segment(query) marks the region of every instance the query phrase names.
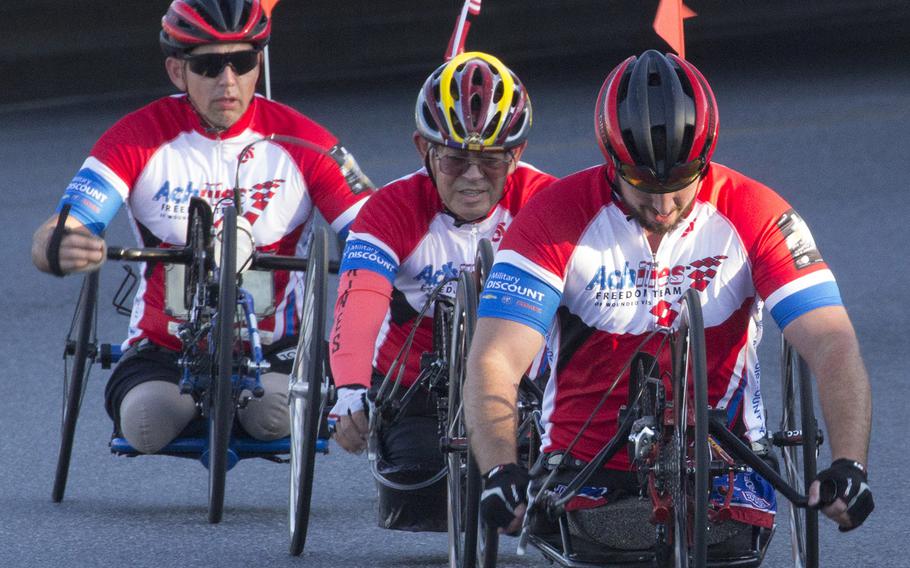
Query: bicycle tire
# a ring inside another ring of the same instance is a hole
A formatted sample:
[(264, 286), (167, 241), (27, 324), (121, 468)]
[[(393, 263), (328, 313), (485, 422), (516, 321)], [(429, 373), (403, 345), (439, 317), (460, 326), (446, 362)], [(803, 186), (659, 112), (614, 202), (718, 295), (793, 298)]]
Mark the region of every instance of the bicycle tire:
[[(686, 568), (691, 565), (700, 568), (707, 566), (707, 515), (710, 484), (709, 469), (707, 371), (704, 326), (701, 304), (697, 291), (689, 288), (681, 302), (680, 323), (674, 348), (673, 381), (674, 449), (678, 467), (673, 507), (674, 539), (672, 556), (675, 568)], [(694, 427), (690, 434), (687, 426), (680, 430), (679, 424), (687, 425), (690, 403), (693, 407)], [(690, 475), (689, 469), (694, 469), (694, 474)], [(690, 395), (689, 382), (692, 386)]]
[(451, 450), (446, 455), (448, 491), (448, 525), (450, 564), (451, 568), (495, 567), (498, 545), (498, 532), (488, 531), (482, 522), (479, 509), (482, 484), (480, 473), (467, 445), (467, 434), (462, 403), (462, 390), (466, 375), (466, 360), (475, 327), (478, 295), (476, 276), (463, 272), (459, 276), (452, 321), (451, 344), (448, 350), (449, 371), (448, 376), (448, 412), (446, 432), (450, 439), (464, 440), (464, 451)]
[(64, 356), (65, 361), (70, 354), (70, 345), (72, 344), (72, 365), (68, 374), (65, 370), (64, 403), (61, 427), (61, 439), (51, 500), (56, 503), (63, 499), (68, 477), (76, 426), (90, 371), (96, 355), (95, 328), (99, 281), (99, 270), (88, 273), (84, 278), (74, 316), (77, 334), (75, 340), (67, 338)]
[(325, 345), (323, 341), (326, 314), (325, 309), (328, 267), (327, 260), (327, 237), (324, 229), (317, 228), (310, 243), (305, 285), (305, 293), (298, 344), (289, 385), (289, 410), (291, 443), (290, 460), (289, 517), (290, 555), (299, 556), (304, 550), (307, 532), (311, 501), (317, 439), (324, 411), (327, 380), (325, 369)]
[(228, 456), (234, 407), (233, 386), (234, 362), (234, 326), (237, 308), (236, 241), (237, 210), (231, 205), (223, 208), (221, 254), (218, 281), (218, 302), (212, 337), (214, 352), (211, 379), (206, 395), (208, 402), (207, 412), (209, 444), (209, 506), (208, 521), (214, 524), (222, 521)]
[[(784, 476), (790, 486), (803, 496), (816, 476), (818, 443), (818, 425), (815, 415), (811, 376), (805, 361), (781, 335), (781, 373), (783, 410), (781, 416), (781, 430), (788, 433), (800, 428), (803, 442), (798, 446), (783, 446), (781, 450)], [(796, 568), (819, 568), (818, 520), (818, 509), (797, 508), (790, 503), (788, 513), (793, 563)]]
[(478, 293), (482, 291), (493, 264), (495, 254), (490, 240), (484, 238), (479, 241), (475, 257), (475, 274), (477, 278), (477, 289)]
[(190, 311), (198, 287), (205, 282), (207, 266), (211, 259), (206, 253), (210, 247), (212, 214), (208, 204), (199, 198), (193, 197), (190, 203), (187, 231), (186, 246), (190, 249), (193, 261), (184, 268), (183, 310)]

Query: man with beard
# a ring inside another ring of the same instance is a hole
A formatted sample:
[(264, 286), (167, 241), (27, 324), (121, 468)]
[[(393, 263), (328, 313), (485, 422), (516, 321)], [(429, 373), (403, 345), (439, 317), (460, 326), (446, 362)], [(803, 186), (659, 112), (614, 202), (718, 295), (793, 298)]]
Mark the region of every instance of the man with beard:
[[(654, 330), (674, 329), (682, 297), (690, 287), (698, 290), (704, 313), (707, 342), (708, 402), (712, 408), (726, 410), (727, 427), (759, 453), (768, 445), (756, 358), (763, 305), (815, 374), (834, 461), (811, 486), (809, 505), (818, 506), (820, 481), (836, 486), (836, 500), (821, 509), (845, 531), (860, 525), (874, 508), (865, 470), (870, 432), (871, 394), (855, 334), (834, 279), (803, 220), (778, 194), (757, 182), (711, 160), (718, 131), (717, 105), (708, 83), (693, 65), (675, 56), (651, 51), (624, 61), (609, 74), (596, 101), (595, 126), (606, 163), (556, 181), (517, 216), (499, 250), (480, 303), (479, 318), (470, 353), (464, 399), (471, 448), (486, 479), (481, 508), (487, 522), (514, 532), (523, 516), (528, 474), (516, 462), (516, 389), (521, 376), (546, 338), (552, 368), (543, 403), (543, 463), (564, 462), (578, 468), (589, 462), (616, 432), (619, 407), (629, 401), (629, 382), (621, 380), (602, 405), (598, 405), (613, 380), (638, 350), (655, 355), (661, 334), (647, 338)], [(756, 472), (737, 473), (734, 494), (748, 496), (741, 504), (733, 499), (731, 522), (771, 529), (775, 509), (774, 490)], [(588, 503), (608, 510), (625, 495), (638, 495), (641, 489), (626, 452), (618, 452), (595, 477), (595, 495)], [(632, 538), (636, 528), (627, 524), (620, 540), (608, 546), (644, 550), (650, 542)], [(668, 349), (662, 351), (659, 369), (670, 369)], [(640, 533), (655, 534), (645, 518)], [(743, 533), (733, 524), (725, 535)], [(590, 416), (590, 425), (573, 441)]]

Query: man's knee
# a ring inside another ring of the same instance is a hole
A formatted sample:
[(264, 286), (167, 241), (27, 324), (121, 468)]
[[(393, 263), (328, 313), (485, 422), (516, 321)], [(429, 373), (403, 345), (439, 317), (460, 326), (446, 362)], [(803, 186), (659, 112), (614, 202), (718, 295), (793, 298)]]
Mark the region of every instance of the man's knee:
[(127, 392), (120, 405), (120, 428), (127, 441), (138, 451), (144, 453), (156, 453), (170, 442), (187, 426), (197, 413), (192, 397), (180, 394), (179, 387), (174, 383), (156, 380), (138, 384)]
[(290, 432), (288, 409), (288, 376), (280, 373), (264, 373), (260, 379), (265, 392), (261, 398), (252, 398), (244, 408), (238, 411), (238, 418), (245, 431), (254, 438), (267, 441), (278, 439), (288, 436)]

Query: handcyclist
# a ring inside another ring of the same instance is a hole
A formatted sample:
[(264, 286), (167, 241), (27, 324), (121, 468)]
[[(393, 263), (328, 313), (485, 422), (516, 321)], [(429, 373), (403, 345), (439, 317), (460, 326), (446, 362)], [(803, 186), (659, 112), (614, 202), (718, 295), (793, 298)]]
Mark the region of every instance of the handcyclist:
[[(167, 247), (185, 244), (189, 198), (200, 197), (213, 207), (217, 224), (221, 205), (232, 198), (239, 153), (250, 143), (272, 134), (293, 136), (308, 141), (311, 147), (275, 142), (259, 143), (243, 156), (239, 173), (242, 213), (237, 225), (250, 233), (257, 249), (290, 256), (302, 251), (317, 209), (337, 232), (344, 234), (368, 195), (354, 193), (333, 158), (347, 158), (336, 138), (321, 126), (288, 107), (255, 94), (263, 63), (263, 49), (270, 39), (271, 21), (260, 0), (173, 0), (164, 16), (159, 38), (168, 77), (180, 93), (156, 101), (122, 118), (101, 136), (62, 197), (57, 212), (68, 203), (71, 207), (64, 236), (55, 251), (48, 248), (58, 217), (56, 213), (38, 228), (33, 238), (32, 259), (40, 270), (61, 275), (98, 269), (105, 257), (105, 243), (101, 235), (124, 203), (141, 247)], [(171, 287), (182, 286), (163, 264), (144, 264), (122, 359), (112, 373), (106, 389), (106, 408), (116, 428), (138, 452), (157, 452), (193, 424), (198, 412), (191, 396), (180, 395), (177, 358), (182, 344), (176, 333), (180, 322), (171, 303)], [(288, 436), (287, 385), (303, 294), (301, 277), (279, 271), (260, 284), (273, 304), (255, 307), (268, 314), (258, 325), (273, 369), (261, 377), (266, 394), (237, 412), (245, 433), (263, 441)]]
[[(729, 428), (757, 449), (765, 445), (766, 433), (757, 362), (762, 307), (766, 307), (786, 338), (807, 361), (815, 376), (834, 461), (811, 486), (809, 505), (819, 505), (819, 480), (836, 482), (837, 501), (821, 509), (845, 531), (860, 526), (874, 507), (866, 470), (871, 414), (870, 387), (855, 334), (833, 277), (802, 218), (772, 189), (711, 160), (719, 131), (715, 96), (703, 76), (692, 64), (671, 54), (649, 51), (625, 60), (606, 77), (597, 100), (594, 121), (605, 163), (563, 178), (539, 195), (515, 220), (501, 246), (479, 306), (479, 319), (469, 358), (465, 400), (469, 439), (485, 481), (481, 509), (486, 521), (514, 532), (523, 516), (528, 473), (516, 464), (515, 403), (518, 380), (546, 337), (552, 370), (543, 403), (545, 429), (542, 450), (548, 459), (565, 451), (606, 390), (649, 332), (673, 326), (683, 294), (691, 287), (699, 291), (706, 325), (709, 404), (726, 412)], [(572, 448), (566, 463), (578, 466), (590, 461), (617, 430), (618, 407), (628, 401), (628, 382), (622, 381)], [(746, 499), (732, 519), (767, 527), (773, 518), (773, 491), (767, 481), (747, 473), (738, 475), (734, 494)], [(602, 504), (638, 490), (626, 453), (621, 452), (605, 466), (594, 504)], [(653, 353), (659, 337), (643, 348)], [(658, 361), (661, 369), (670, 369), (669, 361)]]
[[(363, 403), (368, 388), (385, 374), (413, 328), (417, 315), (438, 283), (473, 266), (478, 242), (486, 237), (496, 248), (519, 208), (554, 178), (520, 161), (532, 122), (531, 104), (525, 88), (516, 75), (497, 58), (481, 52), (461, 53), (436, 69), (426, 80), (417, 97), (414, 142), (424, 167), (380, 189), (365, 206), (352, 226), (343, 255), (334, 326), (329, 338), (331, 363), (339, 398), (331, 413), (338, 417), (335, 439), (346, 451), (359, 453), (365, 448), (368, 425)], [(382, 428), (380, 473), (398, 483), (420, 483), (443, 469), (435, 407), (429, 392), (422, 388), (395, 423)], [(445, 530), (445, 485), (441, 482), (419, 491), (402, 492), (380, 485), (380, 527), (406, 530)], [(418, 375), (421, 353), (432, 351), (432, 311), (420, 322), (407, 359), (402, 385), (411, 386)]]

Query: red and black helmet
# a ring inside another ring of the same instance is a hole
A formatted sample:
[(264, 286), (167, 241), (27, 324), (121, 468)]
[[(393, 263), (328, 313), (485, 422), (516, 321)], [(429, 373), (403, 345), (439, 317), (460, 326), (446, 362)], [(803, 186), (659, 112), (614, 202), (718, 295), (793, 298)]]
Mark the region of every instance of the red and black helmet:
[(714, 94), (702, 74), (690, 63), (673, 54), (663, 54), (649, 49), (639, 57), (631, 56), (613, 69), (606, 79), (598, 96), (595, 112), (595, 126), (601, 150), (618, 174), (640, 189), (654, 193), (663, 193), (680, 189), (704, 173), (714, 151), (718, 130), (718, 113)]
[(166, 56), (177, 57), (185, 56), (190, 50), (201, 45), (223, 43), (251, 43), (255, 49), (260, 49), (268, 43), (271, 29), (271, 21), (259, 0), (173, 0), (162, 20), (162, 30), (160, 34), (160, 44)]

